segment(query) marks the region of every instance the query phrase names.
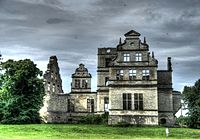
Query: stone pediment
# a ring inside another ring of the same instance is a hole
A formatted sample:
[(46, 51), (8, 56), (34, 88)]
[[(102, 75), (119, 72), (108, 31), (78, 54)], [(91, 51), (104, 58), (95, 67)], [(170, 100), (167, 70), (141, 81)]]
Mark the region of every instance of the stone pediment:
[(84, 67), (86, 66), (85, 65), (81, 63), (80, 65), (79, 63), (79, 67), (76, 69), (74, 74), (72, 74), (72, 77), (89, 77), (89, 78), (92, 76), (90, 75), (92, 74), (88, 73), (88, 69)]
[(137, 32), (133, 30), (131, 30), (125, 34), (124, 35), (125, 37), (132, 36), (140, 36), (140, 33)]
[(76, 69), (76, 72), (88, 72), (87, 68), (85, 68), (85, 65), (81, 63), (80, 65), (79, 63), (79, 68)]

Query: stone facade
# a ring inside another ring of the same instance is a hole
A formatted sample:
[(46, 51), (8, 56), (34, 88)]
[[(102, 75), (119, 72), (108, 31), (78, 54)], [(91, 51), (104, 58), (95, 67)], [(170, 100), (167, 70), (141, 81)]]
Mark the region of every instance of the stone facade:
[(168, 59), (168, 66), (167, 70), (157, 70), (158, 66), (158, 62), (154, 56), (154, 53), (150, 54), (149, 50), (149, 46), (146, 42), (145, 37), (142, 43), (140, 39), (140, 33), (132, 30), (125, 34), (125, 40), (122, 42), (121, 38), (116, 48), (98, 48), (97, 87), (97, 92), (91, 92), (91, 75), (85, 67), (84, 64), (80, 64), (79, 66), (72, 75), (71, 92), (66, 94), (62, 90), (62, 81), (60, 77), (58, 64), (56, 56), (51, 56), (49, 62), (45, 76), (44, 74), (46, 95), (44, 101), (44, 106), (41, 110), (41, 114), (46, 122), (51, 123), (56, 123), (54, 122), (63, 123), (76, 122), (83, 116), (94, 114), (103, 114), (108, 111), (109, 115), (108, 124), (112, 125), (121, 122), (127, 122), (131, 124), (135, 124), (156, 125), (160, 124), (173, 125), (175, 121), (175, 113), (180, 109), (180, 92), (173, 91), (172, 84), (172, 66), (170, 56)]

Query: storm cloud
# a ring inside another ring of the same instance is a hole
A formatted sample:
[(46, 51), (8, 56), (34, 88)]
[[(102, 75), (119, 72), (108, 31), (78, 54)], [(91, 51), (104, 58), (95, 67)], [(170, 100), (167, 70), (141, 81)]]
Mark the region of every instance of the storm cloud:
[(123, 34), (133, 29), (141, 33), (141, 41), (145, 36), (150, 47), (150, 51), (154, 51), (155, 55), (159, 62), (159, 69), (166, 69), (166, 65), (167, 57), (172, 57), (173, 67), (173, 86), (175, 90), (182, 91), (184, 85), (190, 85), (200, 78), (200, 73), (199, 69), (200, 65), (200, 42), (199, 38), (200, 34), (200, 0), (169, 0), (165, 1), (161, 0), (86, 0), (36, 0), (0, 0), (0, 50), (3, 56), (4, 60), (11, 59), (19, 59), (30, 58), (37, 64), (39, 68), (45, 71), (50, 55), (57, 55), (64, 87), (66, 93), (70, 91), (71, 75), (80, 63), (84, 63), (93, 77), (92, 84), (92, 90), (96, 91), (97, 48), (102, 47), (116, 47), (120, 37), (124, 38)]

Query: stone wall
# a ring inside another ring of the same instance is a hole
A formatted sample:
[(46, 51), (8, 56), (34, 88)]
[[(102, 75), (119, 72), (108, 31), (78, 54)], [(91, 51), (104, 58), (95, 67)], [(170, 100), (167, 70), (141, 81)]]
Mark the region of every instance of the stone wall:
[(107, 97), (109, 98), (109, 92), (107, 91), (102, 91), (98, 93), (97, 96), (97, 113), (100, 114), (104, 114), (105, 113), (104, 102), (104, 98)]
[(97, 97), (96, 92), (90, 93), (92, 92), (87, 92), (89, 93), (70, 93), (70, 99), (73, 99), (75, 102), (74, 108), (74, 112), (79, 113), (79, 112), (82, 113), (87, 112), (85, 113), (89, 112), (87, 109), (87, 100), (90, 99), (94, 99), (94, 112), (98, 111), (97, 110)]
[(120, 122), (123, 122), (131, 124), (142, 125), (158, 125), (158, 116), (142, 115), (109, 115), (108, 123), (109, 125), (113, 125), (120, 124)]
[(159, 112), (159, 124), (169, 126), (171, 126), (175, 124), (175, 117), (173, 113), (171, 112)]
[(164, 90), (159, 90), (158, 97), (158, 107), (160, 112), (166, 111), (167, 112), (173, 112), (173, 96), (171, 90), (166, 91), (168, 90), (166, 90), (162, 91)]
[(175, 91), (173, 91), (173, 110), (174, 112), (172, 113), (176, 114), (181, 107), (181, 102), (180, 104), (182, 97), (181, 96), (181, 92)]
[[(109, 91), (109, 98), (110, 110), (109, 115), (110, 119), (109, 124), (116, 124), (117, 122), (121, 122), (125, 120), (125, 121), (130, 123), (133, 124), (137, 124), (141, 123), (142, 124), (157, 125), (158, 123), (158, 102), (157, 89), (156, 87), (146, 88), (129, 88), (125, 87), (121, 88), (122, 87), (114, 88), (111, 87)], [(143, 95), (143, 105), (144, 109), (142, 110), (134, 110), (134, 93), (142, 93)], [(132, 109), (130, 110), (123, 110), (123, 96), (122, 98), (123, 93), (131, 93), (132, 95)], [(138, 120), (141, 119), (142, 121)]]
[[(109, 92), (109, 98), (110, 109), (123, 109), (122, 100), (123, 100), (122, 95), (124, 93), (131, 93), (132, 95), (132, 102), (134, 102), (134, 93), (142, 93), (143, 95), (143, 100), (144, 110), (158, 110), (158, 104), (157, 87), (153, 87), (149, 88), (148, 87), (144, 88), (137, 88), (129, 87), (131, 88), (125, 87), (120, 87), (116, 88), (110, 87)], [(134, 109), (133, 106), (135, 105), (132, 105), (132, 109)]]
[(67, 108), (68, 104), (67, 102), (68, 98), (68, 95), (66, 94), (53, 94), (47, 93), (44, 98), (44, 103), (43, 103), (44, 105), (40, 111), (40, 114), (44, 121), (44, 122), (51, 123), (52, 121), (52, 119), (56, 119), (57, 118), (53, 116), (56, 115), (58, 115), (58, 117), (60, 117), (60, 119), (63, 119), (63, 116), (60, 116), (57, 114), (60, 113), (61, 113), (61, 115), (64, 113), (66, 113), (68, 110), (68, 106)]

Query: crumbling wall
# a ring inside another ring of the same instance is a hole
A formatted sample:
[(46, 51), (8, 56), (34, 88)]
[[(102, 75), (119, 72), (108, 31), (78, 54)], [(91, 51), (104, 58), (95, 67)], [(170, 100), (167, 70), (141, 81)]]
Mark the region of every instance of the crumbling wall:
[(63, 113), (67, 112), (67, 105), (68, 95), (63, 93), (62, 86), (62, 82), (59, 71), (59, 68), (56, 56), (51, 56), (48, 63), (47, 70), (44, 75), (44, 80), (45, 94), (46, 94), (44, 97), (43, 104), (44, 104), (40, 111), (40, 114), (45, 122), (49, 122), (56, 121), (51, 119), (60, 119), (62, 122), (64, 118), (61, 118), (64, 116), (59, 116), (58, 113)]

